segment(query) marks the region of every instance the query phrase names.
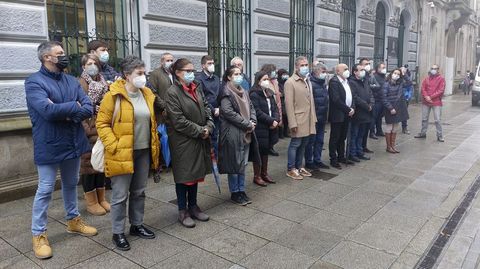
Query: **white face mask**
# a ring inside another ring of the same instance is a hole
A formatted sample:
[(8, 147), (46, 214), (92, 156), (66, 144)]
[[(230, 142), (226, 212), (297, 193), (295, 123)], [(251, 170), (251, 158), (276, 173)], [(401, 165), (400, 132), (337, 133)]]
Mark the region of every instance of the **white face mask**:
[(264, 88), (269, 88), (270, 86), (270, 82), (267, 80), (263, 80), (265, 81), (261, 81), (260, 86)]
[(400, 76), (396, 74), (392, 74), (392, 77), (391, 77), (393, 81), (397, 81), (400, 77)]
[(387, 69), (385, 68), (380, 71), (381, 74), (386, 74), (387, 73)]
[(167, 61), (169, 62), (165, 62), (164, 64), (164, 68), (166, 69), (169, 69), (173, 63), (174, 62)]
[(368, 66), (367, 64), (364, 68), (366, 72), (370, 72), (371, 71), (371, 67), (369, 63)]
[(96, 76), (99, 72), (99, 68), (94, 64), (86, 66), (85, 71), (86, 73), (92, 77)]
[(365, 70), (361, 70), (359, 76), (361, 79), (365, 78), (366, 74)]
[(350, 77), (350, 71), (349, 70), (345, 70), (342, 75), (343, 75), (343, 78), (346, 79)]
[(146, 83), (146, 76), (144, 75), (140, 75), (142, 76), (135, 76), (137, 77), (133, 78), (132, 83), (136, 88), (141, 88), (145, 87)]
[(207, 71), (210, 73), (214, 73), (215, 71), (215, 65), (213, 64), (209, 65), (208, 64)]

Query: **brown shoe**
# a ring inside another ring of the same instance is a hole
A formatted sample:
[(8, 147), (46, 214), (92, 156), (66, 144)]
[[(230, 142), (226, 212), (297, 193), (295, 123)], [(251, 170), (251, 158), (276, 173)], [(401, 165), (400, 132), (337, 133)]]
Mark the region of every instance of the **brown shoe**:
[(395, 146), (396, 146), (396, 139), (397, 133), (391, 133), (391, 148), (395, 153), (399, 153), (401, 152), (397, 150)]
[(186, 210), (180, 210), (178, 219), (180, 223), (184, 226), (188, 228), (192, 228), (196, 225), (194, 221), (190, 216), (189, 212)]
[(258, 185), (264, 187), (268, 186), (267, 185), (267, 183), (262, 179), (261, 174), (261, 168), (259, 163), (254, 162), (253, 164), (254, 174), (253, 182)]
[(87, 212), (88, 212), (93, 215), (98, 216), (104, 215), (107, 213), (105, 209), (98, 203), (97, 193), (95, 190), (88, 192), (87, 191), (84, 195), (87, 207), (86, 206)]
[(33, 236), (32, 241), (34, 256), (40, 259), (47, 259), (52, 257), (53, 256), (51, 247), (50, 247), (47, 236), (46, 232), (43, 233), (37, 236)]
[(268, 155), (264, 155), (262, 156), (261, 157), (262, 161), (261, 172), (261, 177), (263, 180), (264, 181), (271, 184), (275, 184), (276, 182), (269, 176), (268, 171)]
[(107, 201), (105, 197), (105, 188), (97, 188), (96, 191), (97, 193), (98, 203), (104, 208), (106, 212), (110, 212), (111, 207), (109, 203)]
[(311, 177), (312, 175), (311, 173), (304, 168), (301, 168), (297, 171), (299, 172), (301, 176), (306, 177)]
[(390, 153), (397, 153), (392, 149), (391, 142), (391, 138), (392, 134), (390, 133), (385, 133), (386, 147), (386, 151)]
[(72, 233), (76, 233), (85, 236), (93, 236), (98, 234), (97, 229), (93, 227), (86, 224), (80, 217), (81, 216), (78, 216), (73, 219), (67, 221), (67, 232)]
[(207, 221), (209, 220), (209, 216), (201, 211), (201, 210), (197, 205), (192, 208), (189, 209), (190, 216), (194, 219), (196, 219), (200, 221)]

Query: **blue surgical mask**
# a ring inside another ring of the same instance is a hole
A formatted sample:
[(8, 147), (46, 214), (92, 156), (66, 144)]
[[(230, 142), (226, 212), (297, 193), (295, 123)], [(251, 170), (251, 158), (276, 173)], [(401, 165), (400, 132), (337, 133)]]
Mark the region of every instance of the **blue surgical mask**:
[(187, 84), (189, 85), (190, 84), (194, 81), (195, 77), (195, 76), (193, 72), (185, 72), (184, 77), (185, 78), (183, 78), (186, 83)]
[(99, 60), (103, 63), (107, 63), (109, 60), (109, 53), (107, 51), (103, 51), (105, 52), (102, 52), (99, 58)]
[(237, 75), (239, 76), (234, 76), (232, 82), (235, 86), (240, 86), (243, 82), (243, 76), (241, 75)]
[(167, 61), (169, 62), (164, 62), (164, 67), (165, 69), (169, 69), (173, 63), (174, 62)]
[(310, 71), (308, 66), (302, 66), (301, 68), (300, 66), (299, 73), (302, 77), (306, 77), (309, 73), (309, 71)]
[(277, 74), (276, 71), (272, 71), (270, 75), (270, 78), (275, 79), (273, 78), (277, 78)]
[(361, 71), (360, 72), (359, 76), (360, 78), (361, 79), (365, 78), (366, 74), (367, 73), (363, 70)]
[(320, 74), (319, 74), (318, 78), (321, 80), (325, 80), (327, 77), (327, 73), (322, 73)]
[(282, 79), (286, 81), (287, 79), (288, 81), (289, 76), (287, 75), (282, 75)]

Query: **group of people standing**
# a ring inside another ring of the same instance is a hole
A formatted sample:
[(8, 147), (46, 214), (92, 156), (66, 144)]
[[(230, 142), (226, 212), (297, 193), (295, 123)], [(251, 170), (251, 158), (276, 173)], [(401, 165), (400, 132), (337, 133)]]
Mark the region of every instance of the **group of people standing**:
[[(307, 58), (302, 56), (295, 59), (295, 69), (292, 74), (271, 64), (264, 64), (251, 81), (244, 71), (242, 58), (234, 57), (220, 79), (215, 73), (215, 59), (208, 55), (201, 58), (201, 71), (197, 72), (191, 61), (185, 58), (177, 59), (169, 52), (161, 55), (160, 66), (147, 75), (144, 62), (136, 56), (127, 56), (120, 64), (120, 73), (109, 65), (108, 43), (96, 39), (88, 44), (88, 52), (81, 60), (83, 71), (78, 79), (63, 72), (70, 63), (61, 43), (53, 41), (44, 42), (38, 48), (38, 57), (42, 65), (39, 71), (31, 75), (25, 82), (27, 104), (33, 127), (34, 154), (39, 176), (38, 188), (34, 200), (32, 218), (33, 250), (37, 258), (48, 258), (53, 256), (46, 232), (48, 206), (55, 186), (57, 169), (60, 171), (68, 231), (88, 236), (97, 235), (97, 230), (83, 221), (78, 211), (76, 186), (80, 176), (85, 195), (87, 211), (94, 215), (104, 215), (109, 211), (112, 223), (112, 241), (116, 248), (125, 251), (131, 248), (124, 232), (128, 206), (129, 234), (146, 239), (155, 238), (155, 233), (143, 225), (147, 179), (152, 171), (156, 171), (162, 164), (157, 124), (166, 124), (178, 207), (178, 220), (184, 227), (195, 228), (195, 221), (209, 221), (209, 216), (203, 212), (197, 203), (198, 186), (212, 170), (212, 161), (218, 160), (219, 173), (228, 175), (228, 184), (232, 202), (243, 206), (252, 203), (245, 188), (247, 162), (253, 162), (253, 183), (263, 187), (277, 183), (268, 173), (269, 155), (278, 155), (273, 146), (283, 137), (291, 136), (288, 151), (287, 176), (296, 180), (311, 176), (313, 170), (330, 168), (322, 160), (326, 121), (331, 123), (329, 149), (331, 166), (341, 169), (340, 163), (350, 164), (371, 159), (364, 153), (372, 153), (367, 147), (367, 138), (386, 137), (387, 152), (398, 153), (395, 144), (398, 125), (408, 119), (405, 87), (410, 85), (406, 69), (395, 69), (387, 77), (385, 66), (382, 62), (373, 71), (367, 58), (350, 68), (344, 64), (337, 65), (333, 76), (329, 74), (327, 66), (320, 62), (310, 64)], [(440, 99), (441, 79), (434, 76), (432, 67), (432, 75), (422, 86), (426, 114)], [(91, 148), (100, 140), (104, 147), (104, 171), (96, 171), (91, 164)], [(111, 180), (111, 203), (105, 199), (106, 180)], [(385, 114), (386, 130), (382, 132), (382, 118)], [(435, 117), (439, 122), (439, 109), (433, 109)], [(425, 137), (426, 127), (417, 137)], [(436, 135), (443, 140), (439, 130)]]

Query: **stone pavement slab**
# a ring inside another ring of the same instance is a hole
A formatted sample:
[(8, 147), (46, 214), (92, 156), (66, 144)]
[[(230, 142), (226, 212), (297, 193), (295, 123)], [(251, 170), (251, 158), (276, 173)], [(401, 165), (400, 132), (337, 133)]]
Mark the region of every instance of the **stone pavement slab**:
[(142, 268), (140, 265), (136, 264), (131, 261), (112, 251), (108, 251), (99, 255), (70, 267), (72, 269), (91, 269), (104, 268), (127, 269), (138, 269)]
[(31, 260), (25, 256), (23, 255), (19, 255), (2, 261), (0, 261), (0, 268), (3, 269), (26, 269), (24, 268), (33, 269), (41, 268)]
[(261, 212), (258, 213), (248, 218), (233, 224), (234, 227), (241, 230), (246, 232), (268, 240), (272, 241), (279, 237), (292, 227), (296, 225), (296, 223), (279, 217)]
[(336, 235), (340, 236), (345, 237), (358, 226), (363, 222), (359, 219), (357, 219), (322, 210), (318, 213), (305, 220), (302, 224)]
[(232, 265), (232, 263), (220, 257), (210, 253), (197, 247), (192, 246), (183, 251), (150, 268), (159, 269), (169, 269), (173, 268), (178, 269), (202, 269), (206, 268), (213, 269), (219, 269), (230, 268)]
[(271, 242), (266, 245), (251, 255), (239, 262), (247, 268), (277, 269), (288, 269), (292, 268), (299, 269), (305, 269), (309, 268), (313, 264), (315, 260), (308, 256), (288, 248), (272, 242)]
[(292, 201), (287, 200), (283, 200), (274, 206), (265, 210), (265, 212), (299, 223), (305, 220), (311, 216), (318, 213), (318, 209), (313, 208), (313, 207)]

